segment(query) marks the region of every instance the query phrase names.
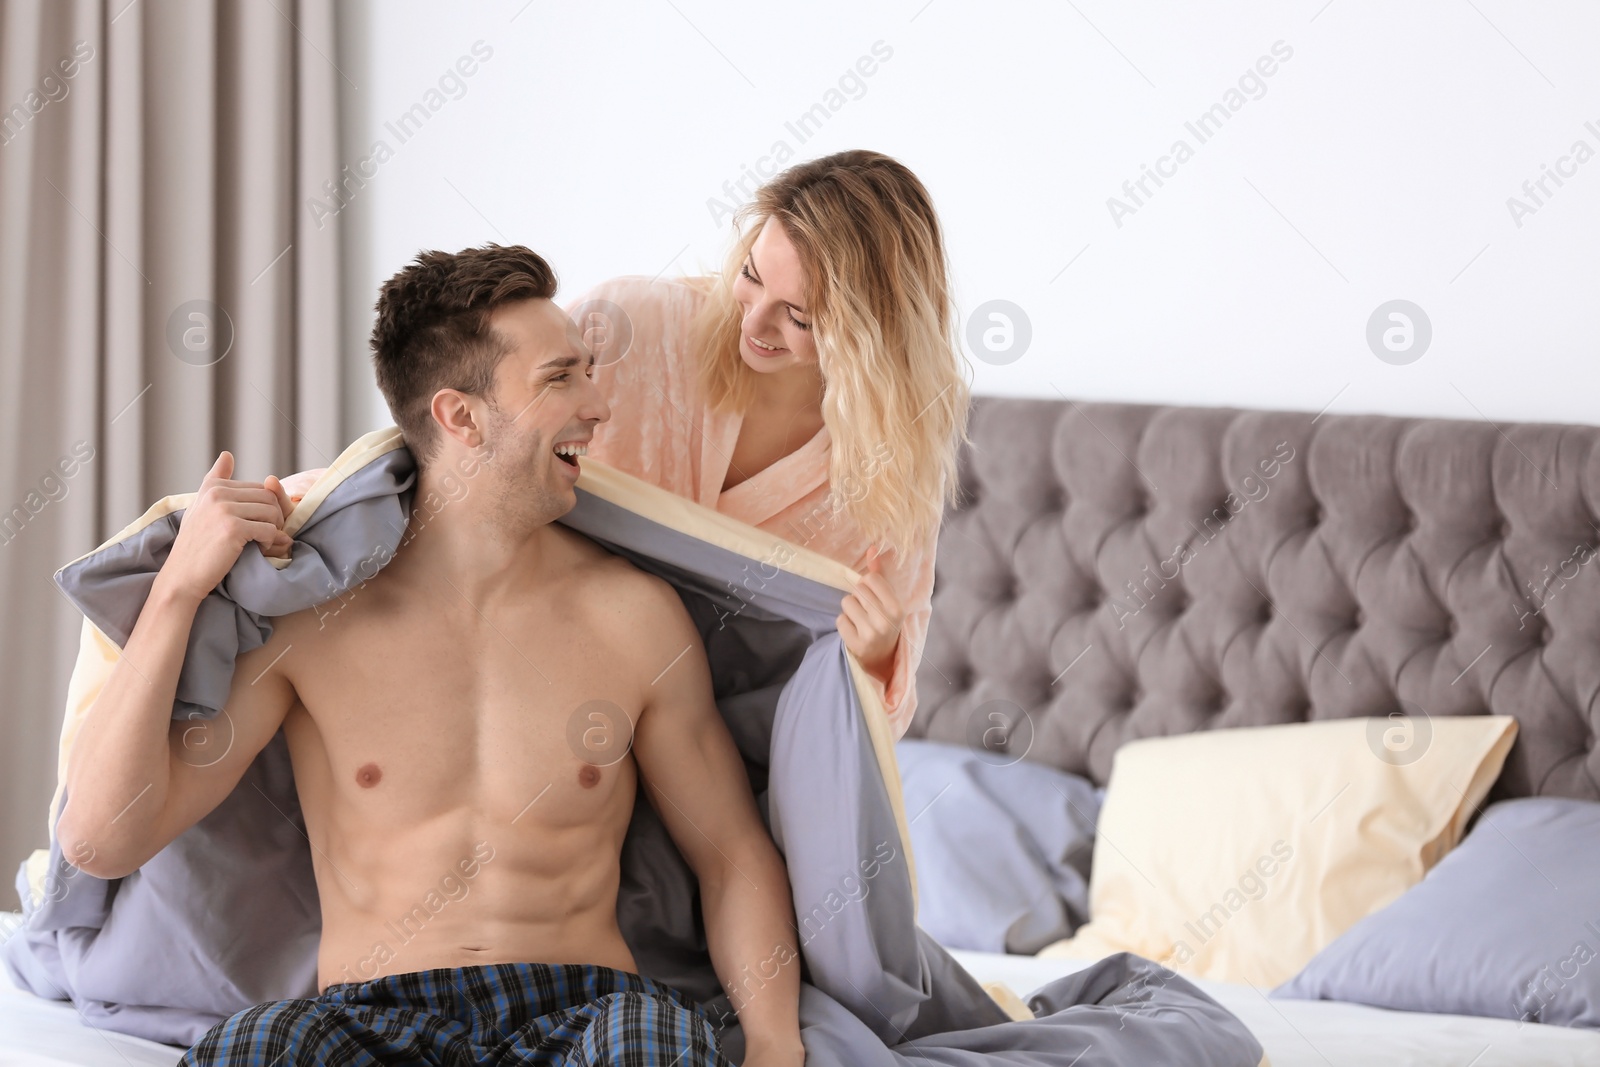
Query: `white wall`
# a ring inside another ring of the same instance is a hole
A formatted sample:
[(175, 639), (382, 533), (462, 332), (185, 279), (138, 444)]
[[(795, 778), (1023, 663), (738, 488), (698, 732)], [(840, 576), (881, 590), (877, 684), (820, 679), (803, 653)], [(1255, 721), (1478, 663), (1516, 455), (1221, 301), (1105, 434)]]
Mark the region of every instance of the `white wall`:
[[(900, 157), (927, 183), (944, 220), (963, 316), (993, 298), (1014, 302), (1032, 325), (1028, 350), (1007, 364), (974, 361), (979, 393), (1600, 423), (1596, 338), (1600, 285), (1600, 148), (1600, 4), (1474, 0), (1175, 3), (1081, 0), (1069, 4), (904, 0), (771, 4), (715, 0), (642, 0), (577, 4), (513, 0), (468, 5), (360, 0), (343, 9), (348, 161), (356, 165), (382, 139), (393, 152), (337, 216), (347, 236), (353, 431), (390, 421), (372, 385), (364, 344), (377, 285), (423, 247), (455, 249), (491, 240), (531, 245), (559, 270), (568, 296), (613, 273), (691, 272), (719, 262), (730, 232), (710, 204), (783, 142), (799, 159), (864, 146)], [(1432, 344), (1410, 363), (1383, 362), (1367, 344), (1368, 317), (1390, 299), (1412, 300), (1432, 322)], [(387, 128), (479, 43), (493, 52), (404, 144)], [(1277, 47), (1278, 56), (1204, 143), (1187, 128)], [(1183, 139), (1194, 153), (1136, 202), (1122, 191)], [(785, 126), (817, 103), (838, 106), (808, 140)], [(826, 94), (874, 48), (890, 56), (832, 100)], [(1559, 166), (1571, 174), (1534, 201), (1522, 185)], [(1137, 209), (1114, 219), (1110, 197)], [(1514, 219), (1510, 197), (1534, 209)]]

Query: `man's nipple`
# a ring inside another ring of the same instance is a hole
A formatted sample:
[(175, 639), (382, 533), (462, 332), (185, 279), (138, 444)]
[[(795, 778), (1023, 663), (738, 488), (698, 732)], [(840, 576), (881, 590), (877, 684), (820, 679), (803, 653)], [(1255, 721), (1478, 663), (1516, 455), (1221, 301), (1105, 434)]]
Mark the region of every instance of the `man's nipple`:
[(590, 764), (586, 764), (579, 769), (578, 776), (579, 784), (585, 788), (592, 788), (600, 782), (602, 776), (598, 768)]
[(369, 762), (358, 769), (355, 774), (356, 783), (364, 788), (371, 788), (376, 786), (382, 778), (382, 771), (376, 763)]

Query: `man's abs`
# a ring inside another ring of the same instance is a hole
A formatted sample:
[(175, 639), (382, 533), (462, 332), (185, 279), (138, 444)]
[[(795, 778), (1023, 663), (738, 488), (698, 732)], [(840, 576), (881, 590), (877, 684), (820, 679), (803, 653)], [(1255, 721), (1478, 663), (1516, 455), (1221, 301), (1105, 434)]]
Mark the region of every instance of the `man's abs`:
[(548, 612), (501, 613), (495, 625), (467, 603), (417, 606), (413, 598), (383, 587), (382, 573), (347, 601), (284, 620), (291, 643), (282, 665), (300, 699), (284, 723), (311, 845), (323, 919), (319, 986), (433, 968), (504, 962), (592, 963), (632, 971), (637, 968), (615, 922), (621, 844), (632, 813), (637, 784), (629, 747), (644, 693), (609, 636), (577, 617), (554, 620)]
[[(607, 821), (584, 828), (556, 829), (535, 815), (554, 792), (553, 786), (518, 820), (494, 822), (473, 811), (450, 810), (413, 827), (328, 815), (314, 801), (306, 807), (323, 920), (318, 969), (320, 988), (336, 982), (358, 982), (393, 973), (501, 962), (592, 963), (628, 971), (638, 969), (615, 923), (621, 835)], [(339, 831), (318, 833), (319, 813), (323, 828), (339, 823)], [(632, 781), (625, 788), (631, 812)], [(625, 776), (632, 779), (631, 758)]]

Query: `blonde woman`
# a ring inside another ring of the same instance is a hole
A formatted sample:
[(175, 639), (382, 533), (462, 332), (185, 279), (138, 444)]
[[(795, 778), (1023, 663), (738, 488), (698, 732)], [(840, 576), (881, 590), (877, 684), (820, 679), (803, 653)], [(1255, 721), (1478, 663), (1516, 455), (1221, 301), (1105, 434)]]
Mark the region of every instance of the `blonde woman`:
[[(837, 624), (844, 643), (880, 685), (895, 738), (903, 737), (916, 711), (915, 674), (930, 613), (935, 547), (944, 504), (955, 495), (955, 456), (964, 435), (970, 392), (959, 353), (941, 230), (926, 189), (910, 170), (886, 155), (858, 149), (795, 165), (766, 184), (736, 218), (737, 237), (720, 277), (667, 279), (620, 277), (597, 286), (567, 307), (598, 350), (596, 378), (613, 416), (599, 427), (587, 455), (696, 502), (841, 561), (864, 575), (856, 590), (844, 598)], [(290, 498), (303, 491), (321, 472), (314, 469), (283, 480)]]
[(728, 515), (843, 562), (864, 575), (836, 620), (843, 642), (880, 684), (895, 738), (905, 734), (917, 706), (914, 680), (929, 617), (936, 541), (945, 502), (954, 494), (956, 449), (963, 438), (970, 392), (959, 353), (940, 226), (924, 186), (905, 166), (879, 152), (849, 151), (793, 166), (765, 185), (737, 217), (738, 237), (720, 278), (618, 278), (599, 285), (568, 306), (600, 353), (595, 376), (614, 416), (598, 428), (587, 455)]

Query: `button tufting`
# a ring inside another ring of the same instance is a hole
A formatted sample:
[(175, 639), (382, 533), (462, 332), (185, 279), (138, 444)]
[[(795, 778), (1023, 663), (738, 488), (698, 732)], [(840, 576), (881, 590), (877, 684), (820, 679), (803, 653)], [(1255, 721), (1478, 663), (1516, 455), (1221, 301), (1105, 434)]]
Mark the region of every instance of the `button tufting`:
[(1309, 523), (1313, 526), (1320, 526), (1326, 519), (1326, 513), (1323, 507), (1319, 504), (1314, 504), (1309, 517)]
[(1448, 637), (1452, 638), (1456, 636), (1459, 630), (1459, 622), (1453, 615), (1447, 620), (1446, 629), (1446, 633)]
[(1364, 625), (1365, 621), (1365, 615), (1361, 608), (1358, 606), (1352, 615), (1349, 627), (1351, 629), (1357, 629)]
[(1273, 608), (1270, 601), (1263, 601), (1260, 605), (1257, 613), (1258, 621), (1263, 625), (1267, 624), (1271, 619), (1273, 614)]
[(1417, 515), (1413, 512), (1407, 512), (1403, 521), (1403, 527), (1408, 532), (1414, 532), (1418, 529), (1419, 523)]
[(1503, 518), (1499, 526), (1499, 536), (1501, 540), (1508, 539), (1511, 533), (1511, 523), (1508, 519)]

